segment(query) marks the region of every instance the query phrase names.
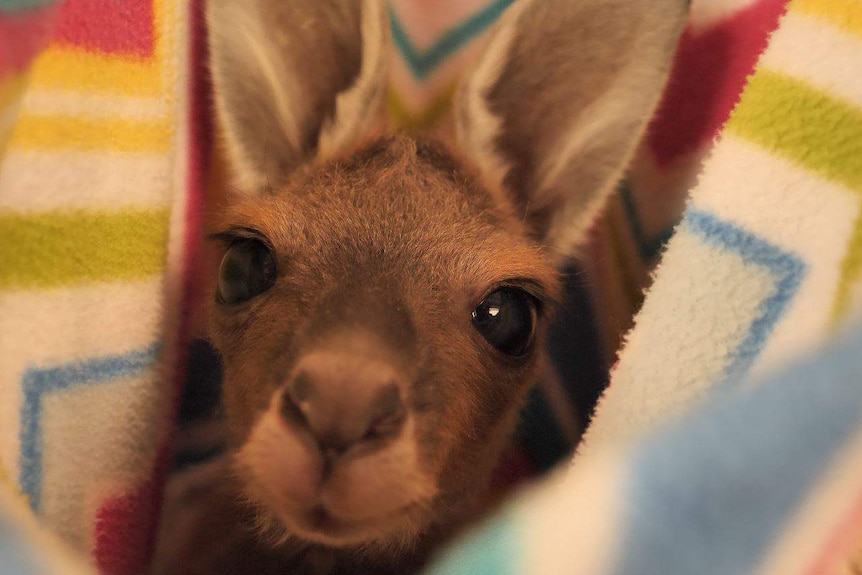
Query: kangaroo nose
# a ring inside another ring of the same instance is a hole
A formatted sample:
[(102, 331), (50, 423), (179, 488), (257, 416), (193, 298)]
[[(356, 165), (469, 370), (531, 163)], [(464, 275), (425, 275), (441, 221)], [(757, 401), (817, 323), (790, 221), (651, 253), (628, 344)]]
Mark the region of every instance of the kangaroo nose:
[(305, 427), (315, 438), (321, 451), (328, 455), (337, 455), (358, 444), (397, 435), (403, 425), (406, 415), (398, 384), (399, 374), (394, 368), (383, 362), (339, 352), (319, 351), (305, 355), (298, 363), (293, 377), (286, 386), (282, 399), (282, 414), (288, 421)]

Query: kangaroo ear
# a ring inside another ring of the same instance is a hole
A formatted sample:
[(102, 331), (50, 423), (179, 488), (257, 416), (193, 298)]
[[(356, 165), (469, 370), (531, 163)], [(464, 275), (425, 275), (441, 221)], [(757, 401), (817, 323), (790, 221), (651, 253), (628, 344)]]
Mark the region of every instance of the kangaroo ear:
[(379, 118), (386, 89), (386, 48), (389, 27), (382, 0), (209, 0), (207, 7), (211, 66), (217, 113), (226, 145), (229, 163), (236, 177), (236, 183), (245, 191), (255, 193), (270, 185), (279, 186), (299, 163), (316, 156), (328, 156), (349, 145)]
[(686, 0), (518, 0), (503, 14), (475, 68), (465, 76), (456, 99), (456, 117), (459, 146), (478, 167), (488, 185), (515, 203), (536, 238), (555, 247), (567, 248), (580, 239), (624, 170), (658, 101), (686, 14)]

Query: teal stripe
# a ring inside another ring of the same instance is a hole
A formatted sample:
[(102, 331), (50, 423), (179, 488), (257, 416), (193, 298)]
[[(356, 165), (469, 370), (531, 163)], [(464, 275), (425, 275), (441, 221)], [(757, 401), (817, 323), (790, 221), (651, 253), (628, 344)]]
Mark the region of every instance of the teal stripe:
[(59, 2), (59, 0), (0, 0), (0, 14), (5, 13), (10, 13), (21, 12), (32, 9), (48, 6)]
[(628, 180), (623, 178), (618, 185), (618, 191), (628, 224), (635, 241), (640, 256), (643, 261), (650, 262), (659, 256), (662, 250), (672, 236), (675, 230), (675, 224), (669, 226), (652, 237), (648, 237), (641, 223), (637, 210), (632, 189)]
[(416, 49), (391, 6), (389, 11), (392, 35), (396, 47), (403, 57), (414, 76), (418, 79), (423, 79), (435, 69), (446, 58), (480, 34), (496, 21), (513, 0), (495, 0), (487, 6), (447, 32), (442, 36), (425, 52), (420, 52)]
[(522, 545), (515, 528), (515, 519), (510, 512), (497, 515), (478, 530), (459, 540), (457, 544), (446, 551), (440, 560), (424, 571), (424, 575), (513, 575), (524, 572)]

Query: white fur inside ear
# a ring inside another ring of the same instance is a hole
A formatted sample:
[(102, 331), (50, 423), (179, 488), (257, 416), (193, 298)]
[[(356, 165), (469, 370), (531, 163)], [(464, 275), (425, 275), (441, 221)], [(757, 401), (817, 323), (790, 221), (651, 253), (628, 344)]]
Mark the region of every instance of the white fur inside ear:
[[(629, 65), (616, 78), (610, 89), (583, 112), (569, 128), (561, 135), (553, 149), (559, 152), (546, 158), (539, 169), (540, 179), (534, 194), (538, 204), (542, 204), (549, 195), (559, 194), (561, 189), (572, 189), (573, 193), (576, 183), (564, 181), (570, 175), (570, 167), (578, 156), (584, 156), (591, 150), (619, 144), (619, 131), (640, 124), (639, 106), (633, 113), (630, 94), (638, 92), (640, 84), (637, 79), (641, 70), (635, 65)], [(615, 185), (617, 181), (609, 181), (585, 203), (564, 203), (562, 209), (554, 216), (556, 221), (551, 227), (545, 240), (547, 244), (565, 252), (581, 241), (605, 200), (607, 188)], [(628, 152), (621, 156), (608, 154), (607, 159), (596, 161), (606, 164), (607, 173), (617, 175), (628, 162), (640, 137), (631, 137)], [(615, 125), (614, 131), (608, 128)]]
[[(658, 103), (660, 90), (644, 90), (645, 86), (662, 86), (665, 73), (653, 66), (645, 66), (639, 60), (633, 60), (616, 73), (613, 83), (601, 96), (583, 110), (560, 136), (553, 149), (559, 151), (547, 157), (539, 168), (540, 179), (535, 195), (539, 204), (549, 195), (559, 194), (561, 190), (575, 190), (576, 183), (565, 180), (572, 177), (571, 168), (579, 157), (587, 157), (592, 149), (613, 149), (601, 159), (592, 158), (591, 171), (607, 173), (609, 178), (591, 197), (583, 198), (584, 202), (566, 202), (556, 214), (545, 241), (562, 252), (571, 251), (585, 236), (607, 196), (630, 161), (646, 127), (644, 110), (653, 110)], [(642, 101), (633, 106), (632, 94), (640, 95)], [(657, 52), (653, 61), (660, 61), (661, 55)], [(650, 51), (652, 47), (646, 46), (643, 51)]]
[(382, 0), (364, 0), (361, 11), (362, 56), (360, 73), (353, 85), (347, 90), (337, 95), (334, 117), (323, 126), (320, 134), (317, 155), (322, 158), (329, 157), (352, 143), (376, 120), (375, 114), (370, 112), (378, 108), (377, 104), (385, 93), (388, 59), (384, 51), (388, 44), (388, 33), (389, 25), (385, 7)]
[[(245, 73), (258, 75), (258, 84), (264, 87), (266, 97), (270, 103), (269, 108), (275, 112), (273, 120), (278, 124), (283, 138), (297, 150), (301, 146), (300, 123), (298, 116), (297, 103), (301, 101), (300, 86), (293, 82), (285, 81), (288, 64), (278, 50), (279, 44), (269, 41), (258, 3), (249, 1), (247, 5), (224, 2), (219, 5), (217, 15), (212, 7), (208, 11), (209, 34), (218, 39), (210, 43), (213, 50), (231, 51), (230, 59), (242, 67)], [(265, 166), (259, 166), (250, 158), (241, 136), (242, 126), (235, 126), (224, 98), (215, 98), (216, 110), (220, 123), (224, 128), (224, 138), (235, 181), (240, 189), (254, 191), (265, 188), (266, 178), (262, 171)], [(221, 69), (217, 66), (212, 70), (216, 87), (234, 79), (221, 76), (237, 73), (233, 70)], [(219, 62), (223, 58), (215, 58), (213, 62)]]
[(495, 141), (502, 129), (502, 121), (489, 108), (487, 94), (499, 80), (506, 63), (512, 42), (517, 32), (517, 22), (526, 7), (530, 4), (532, 0), (522, 0), (512, 5), (501, 17), (491, 39), (474, 70), (468, 74), (459, 91), (458, 98), (459, 111), (456, 115), (456, 135), (460, 148), (468, 153), (484, 177), (487, 185), (491, 187), (492, 193), (503, 196), (503, 182), (511, 166), (504, 159), (498, 152)]
[[(605, 142), (613, 142), (620, 139), (617, 131), (609, 130), (607, 127), (640, 123), (640, 107), (632, 111), (631, 95), (641, 86), (642, 67), (637, 62), (633, 62), (617, 75), (611, 87), (580, 114), (566, 131), (561, 134), (554, 149), (559, 153), (547, 157), (540, 168), (541, 177), (537, 193), (542, 193), (557, 186), (567, 167), (571, 165), (573, 159), (591, 149), (602, 148)], [(625, 122), (627, 117), (631, 118), (630, 122)]]

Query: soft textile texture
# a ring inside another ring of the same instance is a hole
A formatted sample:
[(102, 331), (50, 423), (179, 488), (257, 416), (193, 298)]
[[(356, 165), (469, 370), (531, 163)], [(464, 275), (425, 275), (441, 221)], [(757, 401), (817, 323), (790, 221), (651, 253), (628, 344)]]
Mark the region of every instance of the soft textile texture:
[(737, 101), (745, 83), (784, 9), (786, 0), (696, 1), (692, 2), (688, 25), (681, 38), (663, 99), (628, 171), (591, 235), (583, 253), (583, 262), (590, 277), (591, 295), (595, 304), (598, 327), (608, 362), (614, 363), (624, 333), (631, 327), (632, 317), (642, 304), (644, 289), (650, 285), (652, 271), (682, 214), (685, 201), (719, 132)]
[(749, 373), (762, 373), (825, 341), (838, 321), (858, 306), (862, 237), (859, 196), (862, 191), (862, 85), (857, 69), (862, 53), (861, 6), (855, 2), (795, 0), (780, 23), (699, 178), (682, 221), (663, 256), (652, 287), (622, 351), (618, 365), (586, 439), (587, 447), (638, 435), (714, 393), (733, 387)]
[[(862, 560), (862, 324), (841, 335), (860, 305), (860, 184), (862, 180), (862, 85), (855, 70), (862, 55), (862, 6), (859, 2), (792, 0), (710, 156), (655, 277), (575, 462), (448, 553), (430, 573), (618, 573), (730, 573), (811, 574), (859, 572)], [(793, 364), (793, 358), (811, 354), (807, 361)]]
[[(443, 572), (620, 572), (699, 573), (706, 562), (718, 572), (762, 568), (764, 572), (820, 572), (843, 557), (859, 527), (859, 390), (858, 338), (848, 338), (805, 367), (761, 384), (744, 377), (779, 365), (822, 342), (858, 296), (860, 213), (860, 83), (852, 67), (860, 60), (860, 7), (855, 0), (795, 1), (712, 155), (660, 269), (599, 412), (582, 459), (570, 477), (552, 481), (451, 557)], [(72, 573), (55, 541), (20, 517), (23, 505), (32, 509), (45, 527), (85, 554), (104, 573), (140, 573), (148, 559), (159, 480), (185, 346), (196, 238), (208, 134), (195, 71), (202, 61), (197, 4), (173, 0), (0, 0), (0, 227), (7, 235), (0, 254), (0, 471), (12, 501), (0, 511), (0, 572)], [(597, 321), (609, 362), (650, 278), (649, 273), (681, 212), (685, 195), (785, 7), (783, 0), (695, 1), (665, 99), (625, 181), (583, 254), (592, 282), (594, 307), (569, 318), (582, 335), (553, 354), (562, 381), (549, 381), (534, 395), (508, 469), (515, 477), (551, 462), (577, 439), (570, 404), (577, 403), (583, 364), (572, 363), (572, 348), (596, 350), (592, 321)], [(456, 80), (481, 46), (481, 38), (511, 0), (445, 1), (396, 0), (391, 3), (395, 69), (389, 111), (403, 127), (434, 130), (444, 122)], [(701, 412), (644, 441), (645, 432), (700, 403)], [(765, 521), (746, 532), (735, 529), (744, 510)], [(760, 388), (728, 400), (723, 390)]]
[(426, 573), (430, 575), (604, 575), (714, 575), (737, 574), (780, 575), (846, 575), (862, 569), (862, 386), (858, 385), (862, 376), (862, 323), (854, 331), (808, 359), (763, 380), (746, 380), (743, 391), (718, 397), (662, 431), (627, 446), (608, 447), (580, 458), (570, 470), (521, 496), (501, 514), (448, 550)]
[(0, 246), (0, 465), (6, 478), (4, 489), (18, 494), (44, 525), (87, 556), (105, 573), (139, 573), (148, 561), (158, 503), (158, 481), (174, 410), (174, 374), (182, 358), (183, 316), (188, 296), (183, 274), (191, 269), (198, 205), (200, 168), (189, 69), (192, 3), (175, 0), (66, 0), (3, 0), (0, 4), (0, 220), (4, 240)]

